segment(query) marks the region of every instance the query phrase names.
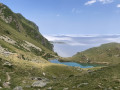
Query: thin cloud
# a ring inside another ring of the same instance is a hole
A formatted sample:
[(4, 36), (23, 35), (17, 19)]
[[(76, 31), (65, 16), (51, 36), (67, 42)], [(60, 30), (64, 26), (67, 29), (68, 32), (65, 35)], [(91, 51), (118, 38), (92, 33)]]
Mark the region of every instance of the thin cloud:
[(115, 42), (120, 43), (120, 37), (116, 38), (111, 38), (113, 37), (109, 38), (106, 38), (106, 41), (111, 42)]
[(60, 41), (64, 40), (71, 41), (72, 39), (68, 37), (58, 37), (54, 36), (44, 35), (45, 39), (46, 38), (50, 41)]
[(93, 5), (91, 4), (96, 3), (96, 0), (92, 0), (87, 2), (86, 1), (85, 5)]
[(115, 0), (97, 0), (100, 2), (104, 4), (111, 3)]
[(120, 4), (118, 4), (117, 7), (120, 8)]
[(100, 36), (98, 34), (90, 35), (91, 34), (86, 35), (80, 34), (68, 34), (64, 36), (73, 37), (87, 37), (85, 38), (90, 37), (95, 37)]
[(91, 5), (97, 2), (99, 2), (105, 4), (111, 3), (115, 1), (113, 0), (91, 0), (87, 2), (86, 1), (85, 5)]
[(72, 9), (72, 13), (80, 14), (82, 11), (78, 9), (74, 8)]
[(72, 13), (74, 13), (76, 9), (74, 7), (72, 10)]
[(55, 15), (58, 17), (61, 15), (59, 14)]
[(83, 43), (77, 42), (67, 42), (69, 43), (65, 43), (71, 46), (84, 46), (88, 45)]

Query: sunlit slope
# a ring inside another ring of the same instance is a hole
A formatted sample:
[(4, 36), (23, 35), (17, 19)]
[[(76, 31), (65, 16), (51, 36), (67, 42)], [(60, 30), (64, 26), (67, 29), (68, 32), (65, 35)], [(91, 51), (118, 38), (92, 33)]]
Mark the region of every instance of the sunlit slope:
[(0, 6), (0, 40), (1, 42), (4, 41), (10, 44), (6, 44), (2, 45), (4, 43), (1, 43), (1, 44), (2, 46), (7, 48), (8, 46), (9, 48), (10, 49), (14, 51), (12, 52), (16, 52), (16, 50), (11, 49), (12, 48), (8, 45), (11, 45), (20, 50), (28, 52), (31, 52), (38, 56), (40, 56), (45, 59), (51, 58), (56, 56), (56, 53), (53, 52), (53, 45), (45, 38), (40, 34), (38, 27), (36, 24), (24, 18), (21, 14), (17, 14), (13, 12), (6, 6), (1, 3)]
[(107, 43), (109, 44), (104, 44), (98, 47), (91, 48), (82, 52), (78, 52), (77, 54), (72, 57), (68, 58), (61, 58), (62, 60), (60, 61), (72, 61), (84, 63), (94, 63), (109, 64), (115, 64), (120, 63), (120, 44), (118, 43)]

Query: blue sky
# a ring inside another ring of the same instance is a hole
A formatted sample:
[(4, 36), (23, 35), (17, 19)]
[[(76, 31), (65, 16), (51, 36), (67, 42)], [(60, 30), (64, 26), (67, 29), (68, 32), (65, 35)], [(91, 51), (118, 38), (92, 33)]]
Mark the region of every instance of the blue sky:
[(120, 0), (1, 0), (0, 2), (4, 3), (5, 4), (13, 10), (14, 12), (19, 13), (20, 13), (28, 19), (35, 22), (39, 27), (41, 33), (46, 35), (49, 34), (49, 35), (52, 34), (120, 34)]

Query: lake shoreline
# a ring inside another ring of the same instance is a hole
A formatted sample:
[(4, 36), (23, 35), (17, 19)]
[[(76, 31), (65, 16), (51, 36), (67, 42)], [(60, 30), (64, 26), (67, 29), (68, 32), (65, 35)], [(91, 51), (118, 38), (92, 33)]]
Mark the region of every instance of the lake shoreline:
[(82, 64), (98, 64), (104, 66), (105, 65), (109, 65), (109, 63), (107, 62), (85, 62), (79, 61), (69, 60), (65, 58), (61, 58), (63, 59), (59, 58), (58, 61), (63, 62), (74, 62)]
[(106, 65), (96, 64), (86, 63), (82, 63), (72, 62), (68, 61), (70, 62), (60, 62), (59, 60), (55, 59), (53, 60), (49, 60), (51, 63), (62, 64), (69, 66), (77, 67), (84, 68), (88, 68), (99, 67), (104, 66)]

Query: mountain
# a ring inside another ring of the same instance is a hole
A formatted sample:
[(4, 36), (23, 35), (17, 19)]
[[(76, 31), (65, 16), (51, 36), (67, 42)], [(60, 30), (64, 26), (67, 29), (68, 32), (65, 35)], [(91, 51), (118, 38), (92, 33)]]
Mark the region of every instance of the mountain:
[[(72, 67), (64, 65), (50, 63), (47, 59), (54, 58), (58, 58), (57, 53), (53, 52), (53, 45), (46, 39), (41, 35), (38, 29), (37, 25), (36, 25), (32, 22), (24, 18), (21, 14), (17, 14), (11, 11), (6, 5), (2, 4), (0, 4), (0, 89), (3, 90), (89, 90), (96, 90), (94, 89), (101, 90), (115, 90), (113, 89), (119, 90), (120, 88), (120, 65), (118, 64), (109, 66), (109, 65), (91, 68), (84, 69), (77, 67)], [(103, 53), (107, 53), (105, 51), (106, 49), (110, 51), (111, 51), (109, 56), (111, 57), (115, 57), (119, 58), (119, 44), (113, 43), (115, 44), (105, 45), (105, 50), (103, 49), (102, 48)], [(93, 54), (95, 54), (95, 52), (93, 49)], [(117, 46), (117, 49), (113, 48)], [(111, 56), (111, 52), (113, 52), (112, 54)]]
[[(14, 48), (16, 48), (20, 50), (23, 50), (27, 52), (33, 51), (31, 52), (39, 56), (41, 56), (46, 59), (50, 57), (54, 57), (55, 54), (57, 54), (53, 52), (53, 45), (45, 38), (40, 34), (39, 30), (37, 25), (31, 21), (28, 20), (21, 15), (22, 14), (12, 12), (7, 6), (1, 3), (0, 6), (0, 40), (1, 42), (5, 41), (6, 44), (5, 45), (1, 45), (4, 43), (0, 43), (2, 44), (0, 45), (8, 48), (9, 47), (9, 48), (12, 52), (16, 52), (15, 49), (10, 49), (12, 48), (8, 46), (11, 45), (15, 47)], [(10, 44), (8, 45), (8, 42)]]
[(57, 84), (56, 80), (60, 80), (63, 78), (67, 78), (69, 75), (78, 73), (76, 69), (74, 67), (70, 67), (63, 65), (53, 64), (48, 61), (48, 59), (52, 58), (56, 58), (59, 56), (53, 50), (53, 45), (45, 38), (40, 34), (38, 27), (36, 24), (28, 20), (21, 15), (22, 14), (12, 12), (12, 10), (10, 9), (5, 5), (1, 3), (0, 4), (0, 89), (7, 90), (32, 90), (41, 89), (46, 90), (52, 88), (51, 85), (53, 82), (55, 87), (55, 84)]
[(61, 58), (61, 61), (72, 61), (82, 63), (93, 63), (108, 64), (115, 64), (120, 63), (120, 43), (106, 43), (108, 44), (104, 44), (98, 47), (91, 48), (81, 52), (79, 52), (75, 55), (71, 57), (67, 58)]
[[(20, 33), (26, 36), (27, 37), (29, 37), (33, 39), (34, 40), (35, 40), (50, 50), (53, 50), (53, 45), (50, 43), (49, 43), (47, 39), (42, 36), (39, 32), (38, 26), (34, 23), (33, 22), (28, 20), (22, 16), (22, 15), (18, 13), (14, 13), (6, 6), (2, 4), (0, 4), (0, 11), (1, 23), (6, 23), (8, 26), (8, 23), (10, 27)], [(5, 30), (7, 31), (5, 32), (11, 32), (9, 31)]]

